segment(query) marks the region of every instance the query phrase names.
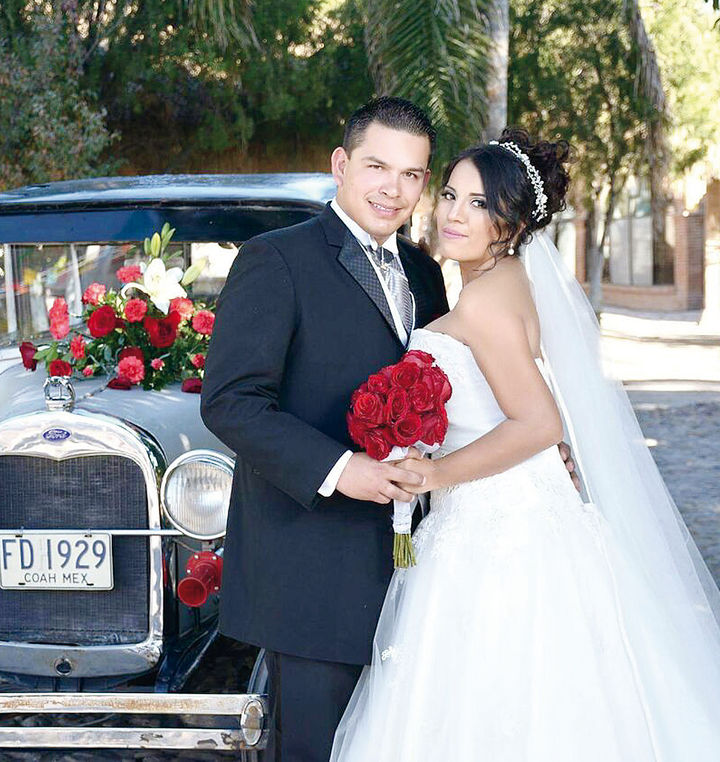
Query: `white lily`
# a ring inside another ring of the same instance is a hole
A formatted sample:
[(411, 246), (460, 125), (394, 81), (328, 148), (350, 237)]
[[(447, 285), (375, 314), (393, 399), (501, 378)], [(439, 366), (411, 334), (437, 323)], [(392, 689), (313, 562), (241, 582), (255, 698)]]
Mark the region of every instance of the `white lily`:
[(164, 262), (159, 258), (153, 258), (144, 271), (142, 283), (132, 282), (125, 285), (120, 293), (124, 296), (129, 288), (135, 288), (147, 294), (155, 306), (163, 313), (168, 314), (170, 301), (176, 297), (186, 297), (186, 292), (180, 284), (183, 274), (182, 268), (174, 267), (166, 270)]

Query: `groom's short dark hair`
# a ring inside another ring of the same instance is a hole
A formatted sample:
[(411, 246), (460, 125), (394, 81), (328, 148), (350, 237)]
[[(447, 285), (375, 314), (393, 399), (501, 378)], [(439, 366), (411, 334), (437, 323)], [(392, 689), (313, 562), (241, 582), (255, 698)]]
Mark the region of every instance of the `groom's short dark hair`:
[(355, 111), (348, 120), (344, 132), (343, 147), (348, 155), (360, 143), (367, 128), (374, 122), (393, 129), (405, 131), (415, 135), (426, 136), (430, 144), (430, 158), (435, 150), (436, 132), (428, 116), (422, 109), (410, 101), (398, 97), (382, 96), (367, 103)]

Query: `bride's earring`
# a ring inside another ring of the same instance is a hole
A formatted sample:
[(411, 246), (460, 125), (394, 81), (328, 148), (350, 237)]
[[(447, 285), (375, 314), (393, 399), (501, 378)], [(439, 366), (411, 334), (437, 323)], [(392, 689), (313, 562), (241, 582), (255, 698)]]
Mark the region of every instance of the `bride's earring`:
[(515, 250), (514, 246), (511, 245), (507, 251), (507, 255), (509, 256), (513, 256), (515, 254)]

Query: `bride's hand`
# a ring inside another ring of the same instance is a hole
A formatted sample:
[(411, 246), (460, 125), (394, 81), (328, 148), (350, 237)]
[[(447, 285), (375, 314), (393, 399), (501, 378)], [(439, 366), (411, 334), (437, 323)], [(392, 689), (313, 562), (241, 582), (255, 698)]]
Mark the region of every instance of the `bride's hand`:
[(403, 482), (395, 482), (401, 489), (414, 494), (421, 494), (436, 489), (439, 485), (437, 479), (437, 463), (427, 458), (417, 457), (409, 457), (401, 461), (395, 462), (396, 467), (423, 476), (424, 480), (420, 486), (408, 484)]

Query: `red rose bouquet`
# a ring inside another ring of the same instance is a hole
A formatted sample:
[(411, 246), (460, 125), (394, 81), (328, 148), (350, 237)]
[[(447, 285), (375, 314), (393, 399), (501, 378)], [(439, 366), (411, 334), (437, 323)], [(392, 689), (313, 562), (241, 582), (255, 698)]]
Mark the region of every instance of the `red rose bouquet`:
[[(371, 376), (352, 394), (350, 409), (346, 416), (350, 438), (376, 460), (399, 460), (406, 457), (409, 447), (414, 446), (426, 454), (431, 453), (441, 445), (446, 435), (448, 422), (445, 406), (453, 391), (447, 376), (436, 364), (432, 355), (418, 350), (409, 350), (396, 365), (387, 366)], [(396, 568), (414, 566), (415, 558), (410, 534), (412, 513), (416, 500), (408, 503), (395, 500), (393, 514), (394, 540), (393, 557)]]
[(25, 367), (34, 371), (38, 361), (44, 362), (49, 375), (75, 376), (81, 378), (107, 374), (112, 376), (108, 383), (110, 389), (128, 389), (140, 384), (146, 389), (161, 389), (170, 382), (182, 381), (182, 391), (196, 392), (200, 390), (204, 369), (204, 362), (215, 317), (211, 308), (188, 299), (185, 289), (202, 271), (204, 262), (194, 264), (185, 271), (178, 267), (166, 267), (172, 256), (167, 250), (175, 230), (165, 223), (161, 231), (144, 241), (145, 261), (120, 267), (115, 274), (123, 285), (118, 292), (99, 283), (91, 283), (82, 295), (84, 328), (71, 328), (68, 305), (62, 297), (56, 298), (49, 311), (50, 332), (55, 340), (41, 350), (25, 341), (20, 349)]

